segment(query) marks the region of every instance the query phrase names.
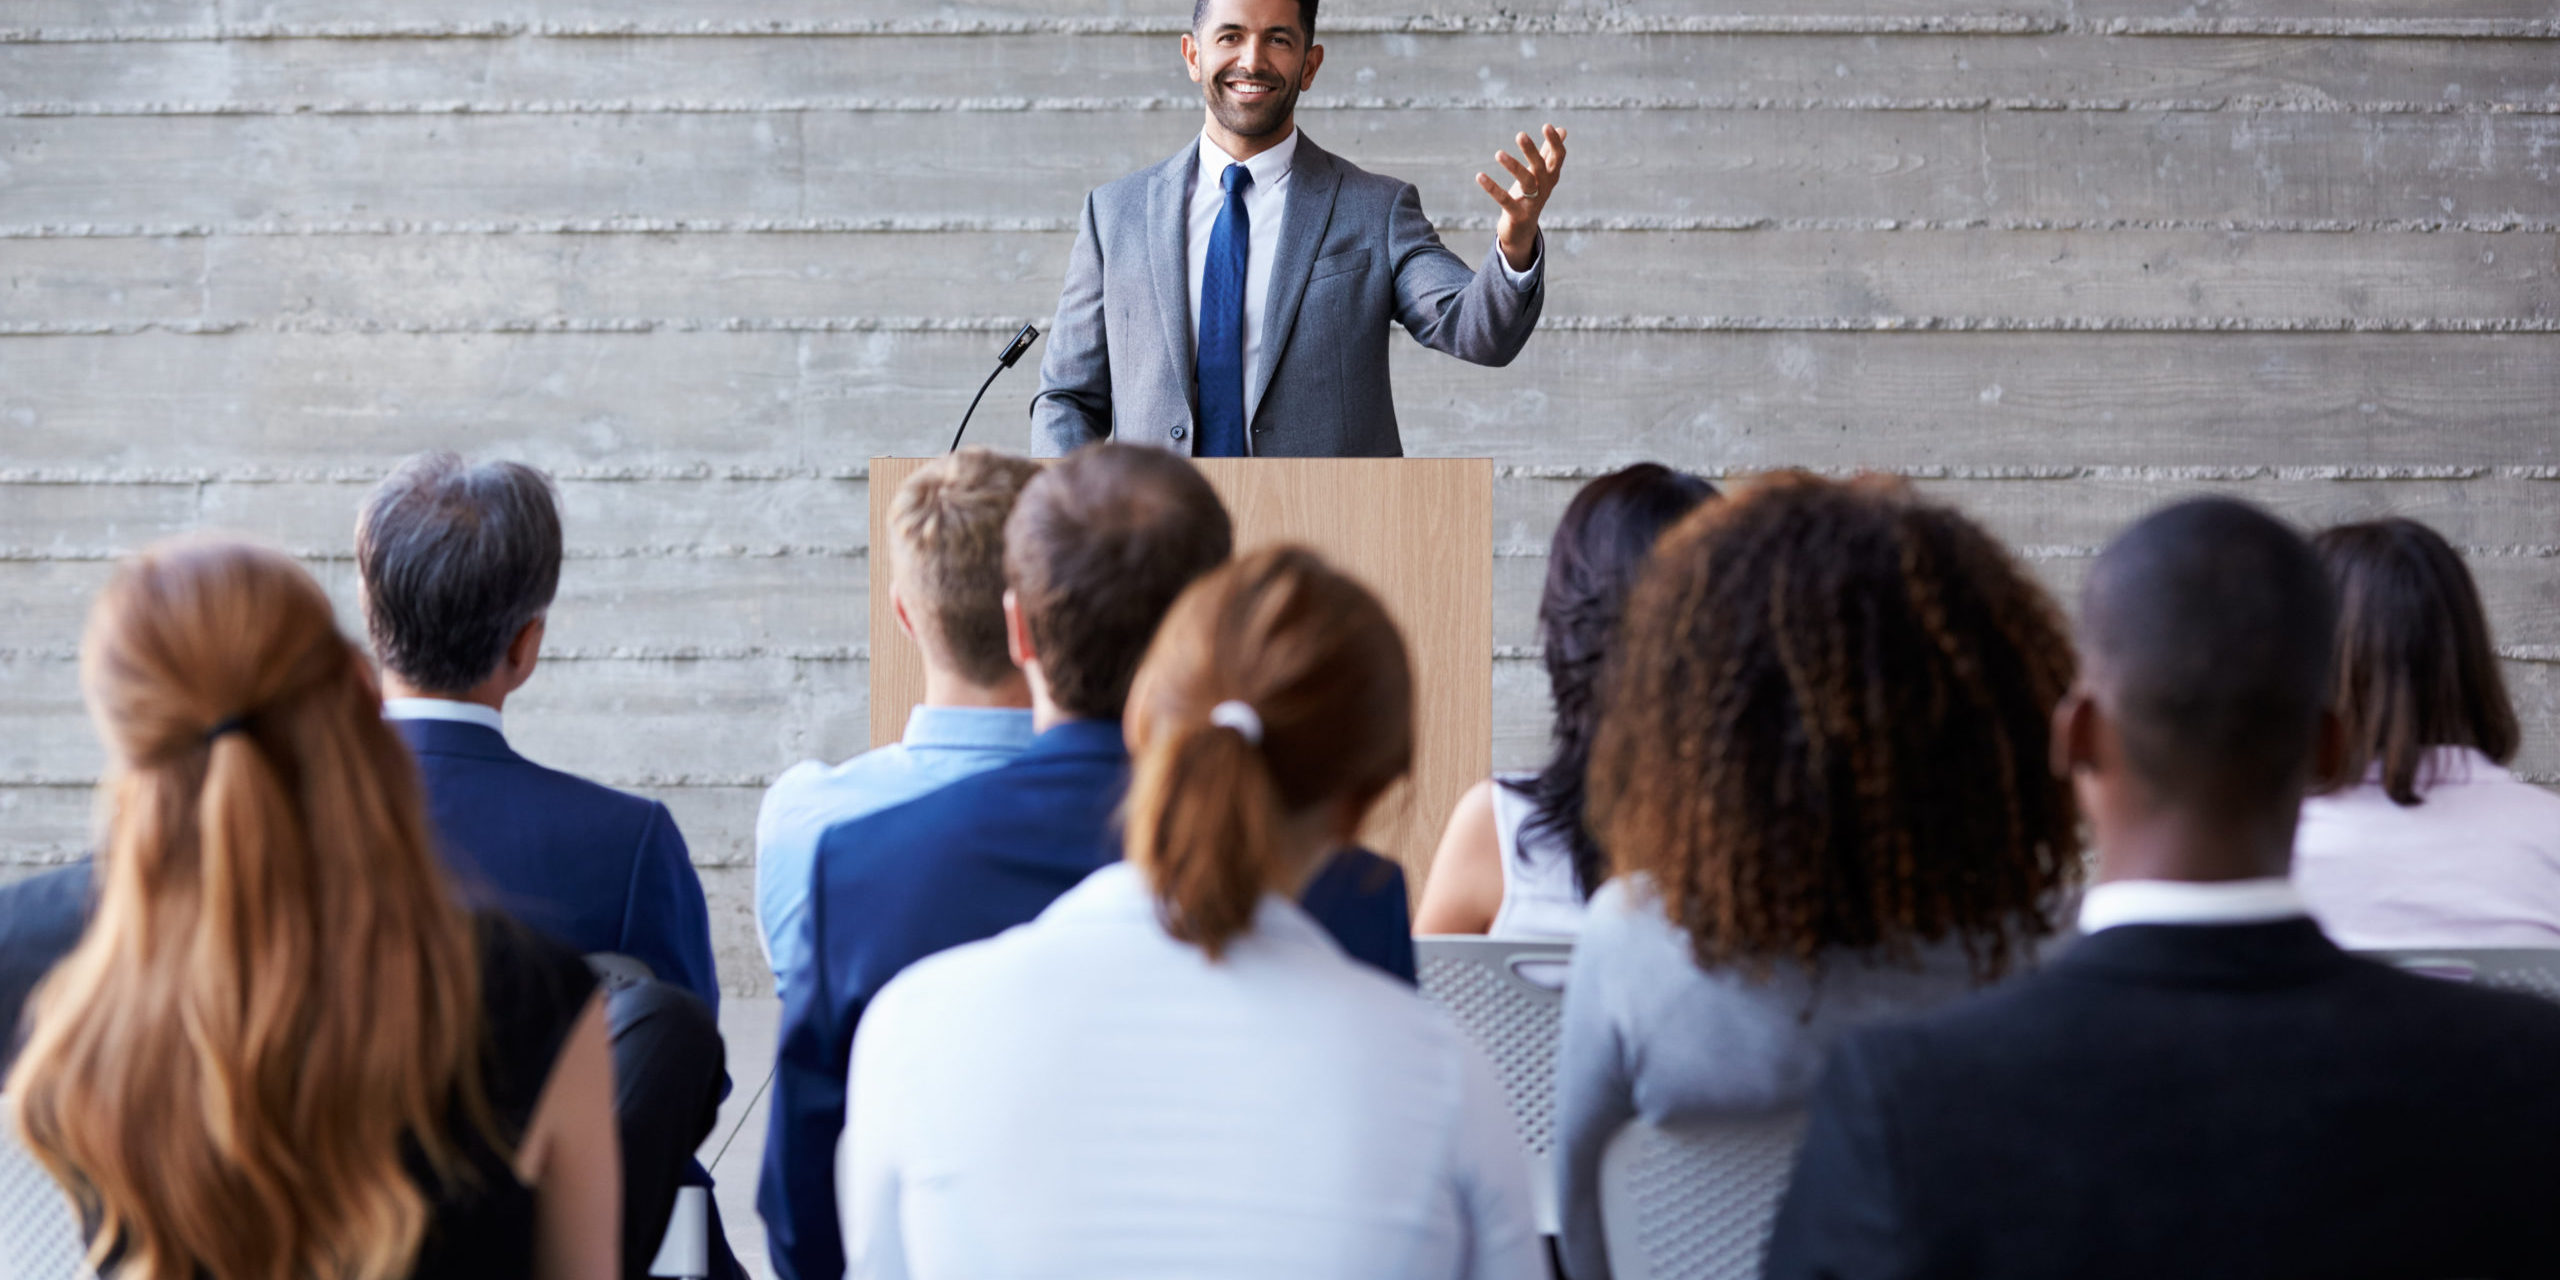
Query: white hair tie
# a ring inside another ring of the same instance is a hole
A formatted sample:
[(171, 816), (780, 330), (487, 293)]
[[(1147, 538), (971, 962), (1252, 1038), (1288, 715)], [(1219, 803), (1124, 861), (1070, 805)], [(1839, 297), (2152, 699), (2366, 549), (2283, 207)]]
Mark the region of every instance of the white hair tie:
[(1209, 720), (1213, 725), (1233, 730), (1251, 744), (1258, 746), (1263, 742), (1264, 727), (1261, 719), (1252, 707), (1241, 701), (1229, 700), (1218, 703), (1211, 709)]

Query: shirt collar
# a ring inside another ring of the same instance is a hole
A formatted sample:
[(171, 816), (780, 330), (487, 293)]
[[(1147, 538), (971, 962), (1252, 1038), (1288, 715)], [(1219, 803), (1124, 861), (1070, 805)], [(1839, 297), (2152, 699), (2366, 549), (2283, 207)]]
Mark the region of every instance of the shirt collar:
[(2152, 924), (2183, 925), (2229, 925), (2262, 923), (2307, 916), (2305, 902), (2287, 877), (2217, 882), (2129, 880), (2100, 883), (2087, 890), (2080, 909), (2078, 926), (2085, 935), (2121, 925)]
[(1253, 178), (1253, 190), (1267, 190), (1288, 175), (1301, 137), (1300, 131), (1293, 125), (1287, 138), (1247, 160), (1238, 162), (1213, 141), (1203, 130), (1198, 151), (1200, 180), (1204, 185), (1215, 187), (1228, 164), (1243, 163)]
[(1033, 736), (1033, 713), (1027, 708), (953, 707), (918, 705), (912, 709), (900, 742), (909, 749), (979, 749), (1018, 751), (1029, 744)]
[(482, 704), (437, 698), (397, 697), (385, 699), (384, 718), (394, 720), (436, 720), (475, 724), (503, 734), (503, 719), (500, 711)]

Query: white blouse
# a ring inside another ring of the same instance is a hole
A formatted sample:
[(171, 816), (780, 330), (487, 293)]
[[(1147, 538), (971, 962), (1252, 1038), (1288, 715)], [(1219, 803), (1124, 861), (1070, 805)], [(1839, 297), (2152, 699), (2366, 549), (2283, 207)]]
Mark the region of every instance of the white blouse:
[(1489, 937), (1519, 940), (1572, 940), (1581, 929), (1587, 906), (1575, 883), (1571, 844), (1560, 834), (1531, 826), (1542, 809), (1513, 787), (1535, 776), (1523, 773), (1496, 776), (1491, 787), (1503, 886), (1502, 902), (1487, 932)]
[(1470, 1042), (1419, 994), (1351, 960), (1297, 905), (1266, 895), (1252, 929), (1216, 960), (1166, 934), (1141, 874), (1124, 863), (1097, 872), (1028, 925), (923, 961), (893, 981), (870, 1007), (855, 1043), (838, 1185), (850, 1275), (998, 1280), (1013, 1277), (1534, 1277), (1546, 1274), (1531, 1209), (1529, 1163), (1490, 1069)]
[(2560, 797), (2513, 776), (2473, 748), (2432, 748), (2418, 775), (2421, 804), (2401, 807), (2385, 793), (2377, 772), (2362, 785), (2304, 801), (2296, 840), (2293, 879), (2330, 938), (2347, 949), (2560, 947)]

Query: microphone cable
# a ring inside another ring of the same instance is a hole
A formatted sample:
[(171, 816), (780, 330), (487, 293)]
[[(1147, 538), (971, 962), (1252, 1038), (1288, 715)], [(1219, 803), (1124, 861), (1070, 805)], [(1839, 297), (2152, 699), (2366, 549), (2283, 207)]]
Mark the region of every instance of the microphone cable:
[(1014, 365), (1041, 334), (1034, 324), (1027, 323), (1013, 337), (999, 355), (997, 364), (984, 381), (965, 412), (955, 433), (949, 452), (956, 452), (974, 412), (997, 376)]

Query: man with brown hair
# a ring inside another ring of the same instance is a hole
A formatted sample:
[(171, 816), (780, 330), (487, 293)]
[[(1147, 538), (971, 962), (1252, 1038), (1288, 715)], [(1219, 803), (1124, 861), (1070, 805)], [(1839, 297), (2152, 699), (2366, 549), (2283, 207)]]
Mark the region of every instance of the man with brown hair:
[(828, 827), (884, 809), (1015, 758), (1034, 736), (1029, 687), (1008, 653), (1004, 608), (1004, 528), (1018, 495), (1041, 467), (1029, 460), (974, 446), (921, 467), (898, 488), (889, 511), (887, 548), (893, 572), (889, 607), (922, 654), (925, 671), (924, 701), (912, 710), (900, 741), (867, 751), (832, 767), (815, 760), (799, 762), (777, 779), (763, 800), (757, 823), (755, 900), (759, 930), (780, 991), (787, 991), (809, 959), (798, 947), (798, 929), (807, 906), (819, 839)]
[[(1090, 873), (1121, 857), (1115, 817), (1131, 767), (1119, 723), (1132, 681), (1158, 626), (1184, 588), (1228, 558), (1234, 538), (1227, 513), (1198, 471), (1183, 457), (1141, 446), (1102, 443), (1052, 465), (1023, 488), (1004, 530), (1004, 612), (1010, 652), (1028, 684), (1037, 736), (1016, 758), (903, 804), (828, 829), (821, 839), (797, 946), (808, 962), (786, 992), (759, 1206), (768, 1228), (773, 1266), (782, 1280), (831, 1280), (848, 1269), (840, 1241), (834, 1176), (852, 1041), (869, 1000), (907, 965), (1029, 921)], [(1353, 956), (1411, 981), (1413, 964), (1403, 880), (1392, 864), (1357, 851), (1338, 857), (1303, 895), (1304, 906)]]

